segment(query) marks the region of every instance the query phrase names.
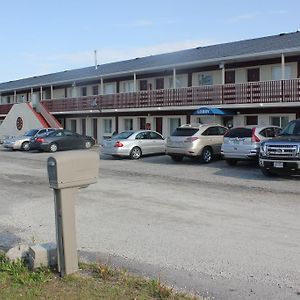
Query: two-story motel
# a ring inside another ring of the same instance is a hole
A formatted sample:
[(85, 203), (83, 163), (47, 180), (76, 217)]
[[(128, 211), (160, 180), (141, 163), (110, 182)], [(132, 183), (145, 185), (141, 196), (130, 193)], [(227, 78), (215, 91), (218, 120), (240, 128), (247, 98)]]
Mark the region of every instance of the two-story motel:
[[(226, 126), (257, 125), (270, 124), (284, 126), (287, 122), (300, 116), (300, 32), (290, 33), (191, 49), (170, 53), (150, 56), (67, 71), (2, 83), (0, 85), (0, 119), (3, 120), (15, 103), (27, 102), (32, 103), (41, 102), (58, 120), (64, 127), (80, 133), (94, 136), (99, 141), (116, 131), (151, 128), (167, 136), (178, 126), (182, 124), (199, 122), (206, 123), (216, 122)], [(212, 107), (220, 109), (211, 111)]]

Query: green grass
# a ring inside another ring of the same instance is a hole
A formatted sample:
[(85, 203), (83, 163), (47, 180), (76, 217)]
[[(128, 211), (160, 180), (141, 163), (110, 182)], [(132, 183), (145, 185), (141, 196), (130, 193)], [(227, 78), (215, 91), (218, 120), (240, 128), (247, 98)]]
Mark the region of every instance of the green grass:
[(0, 299), (31, 299), (82, 299), (86, 300), (93, 299), (152, 300), (150, 299), (169, 300), (189, 300), (198, 298), (176, 293), (158, 280), (148, 280), (130, 275), (126, 271), (111, 269), (105, 265), (101, 264), (80, 264), (80, 271), (75, 274), (62, 278), (55, 272), (45, 268), (40, 269), (34, 272), (30, 271), (22, 261), (12, 262), (8, 261), (3, 254), (0, 254)]

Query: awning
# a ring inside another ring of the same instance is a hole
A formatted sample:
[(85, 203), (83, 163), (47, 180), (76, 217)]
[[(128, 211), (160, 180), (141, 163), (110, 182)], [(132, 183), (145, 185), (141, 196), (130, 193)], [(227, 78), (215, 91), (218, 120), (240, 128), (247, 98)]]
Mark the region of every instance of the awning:
[(194, 115), (214, 115), (227, 116), (231, 116), (236, 114), (236, 112), (228, 110), (229, 109), (211, 108), (205, 107), (201, 107), (192, 113)]

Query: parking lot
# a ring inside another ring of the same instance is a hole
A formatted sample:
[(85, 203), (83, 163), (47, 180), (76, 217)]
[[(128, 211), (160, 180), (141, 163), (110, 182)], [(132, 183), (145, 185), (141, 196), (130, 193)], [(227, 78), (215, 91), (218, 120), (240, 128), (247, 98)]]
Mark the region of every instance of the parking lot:
[[(241, 163), (235, 167), (228, 167), (223, 160), (217, 160), (209, 164), (203, 164), (188, 159), (176, 164), (168, 156), (150, 156), (138, 160), (122, 159), (115, 159), (108, 156), (101, 156), (98, 183), (79, 191), (76, 198), (77, 241), (81, 259), (92, 260), (101, 260), (147, 276), (158, 277), (172, 285), (196, 293), (220, 299), (300, 299), (300, 232), (300, 191), (299, 178), (265, 178), (255, 164)], [(46, 161), (50, 154), (30, 152), (8, 151), (0, 147), (0, 185), (1, 189), (0, 204), (0, 248), (6, 248), (19, 243), (44, 242), (55, 241), (53, 194), (49, 188), (47, 180)], [(88, 151), (100, 151), (96, 147)]]

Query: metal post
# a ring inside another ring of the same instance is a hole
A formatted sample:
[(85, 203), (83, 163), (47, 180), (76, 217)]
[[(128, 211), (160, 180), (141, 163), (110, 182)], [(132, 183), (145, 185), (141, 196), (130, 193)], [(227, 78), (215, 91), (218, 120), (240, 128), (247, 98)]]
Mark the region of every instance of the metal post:
[(76, 241), (75, 224), (75, 192), (79, 189), (75, 188), (69, 188), (67, 189), (54, 189), (54, 203), (55, 207), (56, 229), (56, 234), (58, 257), (58, 270), (62, 276), (68, 275), (78, 271), (78, 258)]

